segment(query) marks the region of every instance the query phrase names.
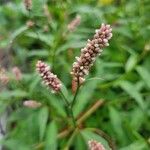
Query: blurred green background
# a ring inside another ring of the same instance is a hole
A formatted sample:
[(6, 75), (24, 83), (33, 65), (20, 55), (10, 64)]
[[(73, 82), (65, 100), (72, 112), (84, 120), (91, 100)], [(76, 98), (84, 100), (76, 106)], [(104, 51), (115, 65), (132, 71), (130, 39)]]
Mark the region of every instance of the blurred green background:
[[(87, 141), (90, 139), (96, 139), (104, 144), (109, 150), (107, 141), (103, 138), (88, 130), (84, 127), (98, 128), (109, 135), (115, 143), (117, 150), (150, 150), (150, 0), (71, 0), (33, 0), (32, 11), (29, 13), (24, 6), (23, 1), (19, 0), (0, 0), (0, 67), (5, 69), (9, 80), (7, 84), (0, 82), (0, 113), (2, 117), (7, 112), (7, 124), (3, 140), (2, 138), (1, 143), (7, 150), (33, 150), (37, 149), (46, 150), (64, 150), (70, 149), (77, 150), (87, 150)], [(60, 97), (51, 93), (45, 87), (41, 85), (40, 79), (35, 70), (35, 64), (39, 59), (48, 63), (64, 84), (63, 90), (68, 99), (72, 98), (71, 87), (71, 77), (70, 73), (75, 57), (80, 54), (80, 49), (85, 46), (87, 39), (91, 39), (95, 31), (103, 22), (111, 25), (113, 29), (113, 37), (110, 41), (110, 46), (104, 49), (102, 56), (98, 58), (95, 64), (92, 68), (90, 74), (87, 78), (88, 82), (81, 88), (73, 111), (75, 116), (82, 114), (93, 104), (98, 100), (104, 99), (104, 104), (91, 115), (82, 125), (83, 131), (68, 142), (71, 135), (61, 139), (57, 139), (57, 136), (66, 125), (65, 121), (66, 117), (66, 113)], [(35, 100), (43, 104), (41, 107), (36, 109), (30, 109), (23, 106), (23, 100)], [(80, 24), (76, 27), (74, 31), (69, 31), (67, 26), (77, 15), (81, 17)], [(16, 66), (22, 71), (22, 79), (17, 82), (11, 69)], [(66, 145), (69, 146), (65, 149)], [(95, 77), (99, 80), (94, 79)]]

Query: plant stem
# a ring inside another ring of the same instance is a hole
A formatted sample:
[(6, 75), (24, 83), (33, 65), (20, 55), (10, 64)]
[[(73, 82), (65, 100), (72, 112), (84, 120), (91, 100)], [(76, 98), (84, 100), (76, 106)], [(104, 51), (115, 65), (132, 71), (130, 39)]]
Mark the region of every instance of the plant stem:
[(69, 150), (69, 148), (74, 139), (78, 132), (80, 132), (78, 128), (76, 128), (73, 132), (68, 141), (64, 149), (65, 150)]
[(74, 116), (73, 113), (72, 107), (69, 107), (70, 111), (70, 114), (73, 121), (74, 128), (76, 128), (76, 121)]
[(68, 106), (69, 108), (70, 104), (67, 99), (64, 95), (62, 91), (59, 92), (59, 93), (62, 97), (67, 107)]
[(75, 129), (76, 127), (76, 122), (75, 118), (73, 114), (73, 111), (71, 105), (68, 101), (66, 97), (64, 95), (62, 91), (59, 92), (63, 99), (67, 107), (69, 114), (69, 115), (72, 119), (74, 127)]
[[(97, 101), (91, 108), (89, 108), (77, 121), (77, 123), (80, 127), (80, 124), (84, 122), (88, 117), (100, 107), (104, 104), (104, 101), (102, 100)], [(64, 138), (70, 134), (70, 132), (71, 132), (75, 129), (72, 127), (68, 127), (70, 128), (66, 128), (57, 135), (57, 138), (60, 139)], [(43, 147), (45, 142), (41, 142), (41, 143), (34, 145), (33, 145), (35, 149), (38, 149)]]
[(73, 99), (70, 107), (69, 107), (72, 119), (73, 120), (74, 128), (78, 127), (77, 126), (75, 118), (73, 114), (73, 107), (76, 100), (76, 96), (77, 97), (80, 86), (79, 85), (79, 80), (78, 78), (77, 84), (77, 88)]
[(77, 120), (77, 124), (79, 124), (79, 125), (83, 122), (94, 112), (100, 107), (104, 104), (104, 100), (99, 100), (95, 102), (83, 115)]

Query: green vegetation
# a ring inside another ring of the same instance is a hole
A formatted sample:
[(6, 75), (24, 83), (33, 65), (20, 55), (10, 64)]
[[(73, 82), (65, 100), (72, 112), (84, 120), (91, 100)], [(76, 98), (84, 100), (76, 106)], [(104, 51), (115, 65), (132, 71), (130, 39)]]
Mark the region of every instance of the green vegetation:
[[(14, 0), (11, 2), (0, 3), (0, 68), (5, 68), (5, 72), (9, 79), (8, 83), (4, 83), (0, 81), (0, 115), (8, 112), (6, 133), (0, 143), (9, 150), (88, 150), (87, 143), (89, 139), (94, 139), (100, 142), (105, 146), (106, 150), (114, 149), (119, 150), (150, 150), (150, 18), (150, 0), (86, 0), (33, 0), (32, 9), (29, 13), (25, 8), (22, 0)], [(95, 31), (103, 22), (111, 25), (113, 30), (113, 36), (110, 42), (110, 46), (105, 48), (101, 56), (97, 59), (88, 76), (84, 85), (80, 88), (73, 110), (74, 116), (78, 118), (79, 128), (74, 130), (71, 118), (67, 116), (64, 104), (60, 95), (51, 93), (49, 89), (42, 85), (40, 78), (35, 69), (36, 61), (42, 60), (50, 65), (53, 71), (63, 83), (63, 94), (71, 101), (73, 97), (71, 84), (72, 80), (70, 73), (75, 57), (80, 55), (80, 49), (86, 45), (87, 39), (91, 39)], [(76, 27), (74, 31), (69, 31), (67, 26), (77, 15), (81, 17), (80, 24)], [(22, 105), (25, 100), (34, 100), (41, 103), (41, 107), (37, 108), (28, 108)], [(21, 79), (17, 80), (11, 69), (16, 65), (22, 72)]]

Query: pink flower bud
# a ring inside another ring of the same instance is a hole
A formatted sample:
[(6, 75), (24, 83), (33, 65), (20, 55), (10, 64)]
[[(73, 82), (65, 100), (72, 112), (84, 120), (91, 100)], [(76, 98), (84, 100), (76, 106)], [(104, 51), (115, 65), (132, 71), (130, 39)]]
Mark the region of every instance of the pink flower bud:
[(32, 100), (27, 100), (23, 102), (23, 104), (25, 107), (32, 108), (37, 108), (41, 106), (42, 104), (39, 102)]
[(28, 20), (26, 23), (26, 24), (28, 28), (32, 28), (35, 24), (36, 23), (31, 20)]
[(14, 67), (13, 66), (12, 71), (15, 76), (16, 80), (18, 80), (18, 81), (22, 79), (22, 74), (19, 68), (18, 67)]

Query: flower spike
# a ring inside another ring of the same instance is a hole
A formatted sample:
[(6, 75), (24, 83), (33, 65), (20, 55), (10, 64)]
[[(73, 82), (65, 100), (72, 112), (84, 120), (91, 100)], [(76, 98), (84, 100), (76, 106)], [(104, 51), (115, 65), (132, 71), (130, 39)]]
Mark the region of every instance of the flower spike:
[(87, 43), (87, 45), (82, 49), (81, 50), (81, 55), (78, 57), (76, 57), (76, 62), (73, 63), (73, 67), (71, 73), (73, 77), (73, 80), (77, 82), (78, 80), (80, 84), (81, 83), (85, 80), (85, 75), (88, 75), (89, 71), (91, 67), (95, 61), (97, 56), (101, 54), (103, 50), (102, 49), (107, 46), (109, 46), (108, 40), (109, 41), (111, 39), (112, 35), (112, 28), (108, 25), (102, 24), (100, 28), (94, 31), (96, 32), (92, 40), (88, 40)]
[(45, 63), (39, 60), (36, 65), (36, 69), (37, 71), (40, 75), (43, 80), (43, 83), (48, 86), (48, 87), (52, 89), (53, 92), (57, 92), (60, 91), (61, 87), (62, 86), (60, 81), (57, 76), (58, 75), (54, 75), (50, 70), (50, 67)]

